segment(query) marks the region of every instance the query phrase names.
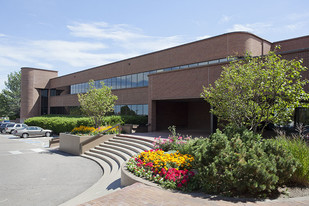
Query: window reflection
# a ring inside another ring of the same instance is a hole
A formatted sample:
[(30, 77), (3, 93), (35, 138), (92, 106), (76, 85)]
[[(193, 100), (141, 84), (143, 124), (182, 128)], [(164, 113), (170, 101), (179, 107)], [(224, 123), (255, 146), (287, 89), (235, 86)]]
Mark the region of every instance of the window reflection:
[[(221, 58), (223, 59), (218, 59), (202, 62), (195, 63), (184, 65), (166, 68), (163, 68), (146, 72), (144, 72), (133, 74), (115, 77), (107, 79), (101, 80), (96, 80), (95, 83), (95, 87), (97, 88), (101, 88), (101, 81), (105, 81), (104, 82), (105, 85), (112, 88), (113, 89), (120, 89), (131, 88), (147, 86), (149, 81), (148, 75), (165, 71), (169, 71), (182, 69), (194, 67), (207, 65), (220, 63), (224, 62), (228, 62), (237, 59), (235, 58)], [(81, 83), (79, 84), (71, 85), (71, 89), (70, 92), (71, 94), (84, 93), (88, 91), (89, 87), (88, 83)]]
[(148, 105), (146, 104), (141, 104), (137, 105), (115, 105), (114, 108), (114, 114), (121, 115), (148, 115)]
[(138, 73), (137, 77), (138, 76), (137, 78), (138, 80), (137, 86), (139, 87), (142, 87), (142, 85), (143, 87), (144, 77), (143, 73)]
[(137, 87), (138, 82), (136, 81), (138, 81), (137, 78), (137, 74), (132, 74), (132, 87), (131, 85), (132, 88)]

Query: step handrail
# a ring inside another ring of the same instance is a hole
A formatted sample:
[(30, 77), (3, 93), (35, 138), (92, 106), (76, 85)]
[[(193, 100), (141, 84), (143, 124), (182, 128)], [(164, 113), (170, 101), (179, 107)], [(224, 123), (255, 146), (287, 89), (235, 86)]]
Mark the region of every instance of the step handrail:
[(104, 136), (105, 133), (117, 127), (119, 127), (120, 129), (121, 124), (118, 124), (114, 125), (114, 126), (99, 133), (94, 136), (90, 137), (90, 138), (85, 140), (80, 143), (80, 154), (82, 150), (82, 147), (94, 141), (103, 136)]

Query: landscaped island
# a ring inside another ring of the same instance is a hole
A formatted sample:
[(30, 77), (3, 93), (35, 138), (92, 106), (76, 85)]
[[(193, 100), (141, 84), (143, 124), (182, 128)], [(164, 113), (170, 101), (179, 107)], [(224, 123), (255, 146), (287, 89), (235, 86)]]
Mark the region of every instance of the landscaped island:
[(292, 139), (283, 136), (279, 136), (275, 139), (265, 139), (260, 135), (243, 128), (226, 127), (222, 132), (219, 130), (208, 138), (184, 138), (176, 134), (175, 128), (172, 128), (172, 135), (167, 139), (157, 138), (154, 143), (157, 149), (143, 152), (136, 156), (131, 158), (127, 163), (127, 169), (135, 175), (157, 183), (163, 187), (173, 189), (178, 189), (184, 191), (202, 191), (208, 194), (212, 194), (236, 197), (256, 197), (263, 198), (272, 197), (279, 194), (278, 188), (289, 185), (307, 187), (309, 186), (309, 148), (305, 138), (302, 136)]

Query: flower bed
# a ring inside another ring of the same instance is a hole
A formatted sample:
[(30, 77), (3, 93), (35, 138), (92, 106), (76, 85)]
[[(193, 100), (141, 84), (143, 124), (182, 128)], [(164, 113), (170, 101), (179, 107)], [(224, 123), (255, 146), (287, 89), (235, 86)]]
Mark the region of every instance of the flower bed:
[(127, 166), (128, 170), (133, 173), (137, 176), (142, 177), (160, 184), (161, 186), (172, 189), (176, 189), (186, 190), (186, 186), (190, 183), (191, 178), (194, 176), (194, 172), (189, 170), (193, 169), (192, 168), (192, 162), (194, 161), (194, 157), (190, 155), (184, 154), (179, 153), (178, 151), (167, 153), (160, 149), (141, 152), (138, 156), (133, 157), (128, 161)]
[[(112, 127), (113, 126), (102, 126), (98, 128), (91, 127), (80, 125), (82, 126), (76, 127), (71, 131), (71, 134), (80, 135), (89, 135), (93, 136), (102, 132)], [(109, 134), (113, 134), (117, 133), (119, 128), (117, 127), (116, 127), (106, 133)]]

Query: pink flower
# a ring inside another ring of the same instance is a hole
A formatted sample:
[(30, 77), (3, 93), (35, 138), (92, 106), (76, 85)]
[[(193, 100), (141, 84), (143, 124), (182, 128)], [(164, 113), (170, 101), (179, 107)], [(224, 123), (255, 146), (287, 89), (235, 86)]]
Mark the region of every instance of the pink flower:
[(181, 182), (182, 184), (186, 184), (187, 182), (186, 178), (185, 180), (184, 178)]

